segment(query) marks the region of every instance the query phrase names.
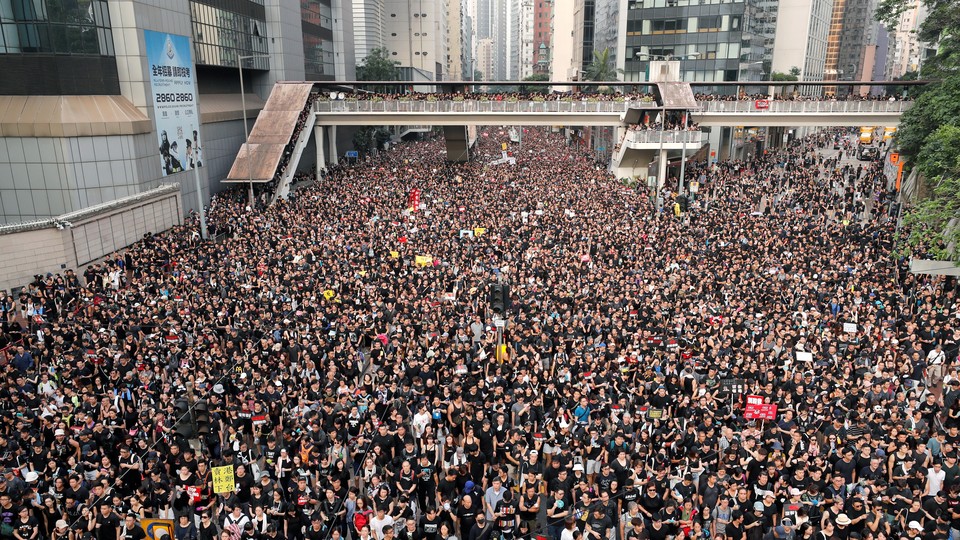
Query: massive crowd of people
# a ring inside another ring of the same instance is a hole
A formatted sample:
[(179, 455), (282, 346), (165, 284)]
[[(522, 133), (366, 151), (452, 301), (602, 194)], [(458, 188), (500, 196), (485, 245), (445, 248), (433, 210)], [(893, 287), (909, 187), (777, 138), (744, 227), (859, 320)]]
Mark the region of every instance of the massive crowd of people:
[[(485, 540), (842, 539), (943, 538), (960, 533), (960, 388), (956, 280), (910, 274), (891, 254), (894, 226), (876, 166), (851, 165), (832, 156), (832, 134), (821, 134), (745, 160), (689, 166), (696, 188), (684, 213), (667, 204), (657, 213), (646, 190), (627, 187), (549, 130), (528, 129), (514, 164), (490, 165), (500, 154), (497, 134), (479, 138), (474, 160), (464, 164), (446, 164), (441, 141), (406, 143), (367, 162), (338, 168), (267, 210), (248, 209), (243, 191), (222, 194), (211, 205), (208, 221), (227, 237), (217, 242), (198, 242), (195, 219), (76, 273), (46, 275), (1, 303), (4, 377), (0, 415), (0, 540), (140, 540), (144, 518), (173, 518), (175, 540)], [(210, 469), (232, 464), (236, 475), (230, 492), (214, 493)], [(747, 419), (747, 394), (777, 407), (772, 420)], [(199, 421), (196, 440), (180, 429), (190, 417)]]

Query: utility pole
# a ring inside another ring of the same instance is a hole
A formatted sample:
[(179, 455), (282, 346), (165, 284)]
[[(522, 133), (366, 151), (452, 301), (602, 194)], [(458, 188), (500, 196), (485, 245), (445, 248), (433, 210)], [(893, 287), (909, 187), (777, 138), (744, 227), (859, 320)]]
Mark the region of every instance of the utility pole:
[(263, 54), (255, 55), (238, 56), (238, 67), (239, 71), (243, 121), (245, 130), (245, 142), (247, 146), (248, 153), (247, 160), (248, 165), (249, 205), (252, 211), (255, 207), (253, 182), (252, 179), (252, 169), (253, 163), (250, 155), (249, 134), (246, 105), (245, 104), (245, 97), (244, 84), (242, 70), (243, 61), (247, 59), (260, 58), (269, 58), (269, 55)]

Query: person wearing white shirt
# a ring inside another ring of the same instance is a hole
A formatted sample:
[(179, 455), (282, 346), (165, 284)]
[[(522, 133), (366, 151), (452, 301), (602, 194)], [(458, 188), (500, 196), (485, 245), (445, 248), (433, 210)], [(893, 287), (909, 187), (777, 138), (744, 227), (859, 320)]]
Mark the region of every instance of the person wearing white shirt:
[(945, 354), (941, 345), (939, 344), (927, 354), (927, 379), (928, 387), (934, 387), (940, 383), (943, 379), (943, 366), (945, 362)]
[(945, 472), (940, 461), (935, 461), (933, 467), (928, 469), (927, 474), (926, 488), (924, 494), (924, 501), (928, 497), (934, 497), (940, 494), (945, 480)]
[(376, 516), (370, 520), (370, 527), (371, 531), (377, 540), (383, 540), (383, 530), (385, 527), (394, 525), (394, 519), (390, 516), (386, 514), (385, 508), (381, 507), (376, 509)]

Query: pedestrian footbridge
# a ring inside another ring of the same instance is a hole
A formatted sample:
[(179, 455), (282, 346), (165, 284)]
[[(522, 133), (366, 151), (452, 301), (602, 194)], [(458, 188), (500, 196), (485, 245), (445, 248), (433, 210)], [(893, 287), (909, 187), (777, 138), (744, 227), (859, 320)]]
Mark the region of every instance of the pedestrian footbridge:
[[(483, 100), (345, 100), (317, 101), (314, 106), (318, 125), (506, 125), (546, 126), (561, 125), (592, 126), (620, 126), (625, 124), (630, 111), (658, 111), (662, 108), (656, 101), (607, 101), (523, 100), (505, 101)], [(703, 126), (835, 126), (896, 125), (901, 114), (912, 103), (905, 101), (759, 101), (698, 101), (696, 109), (690, 111), (693, 122)]]
[(652, 97), (588, 97), (576, 99), (560, 94), (545, 96), (494, 98), (482, 94), (432, 95), (372, 95), (363, 99), (319, 91), (313, 83), (281, 83), (276, 84), (252, 131), (249, 141), (243, 145), (225, 182), (277, 182), (274, 199), (287, 196), (301, 156), (311, 139), (315, 141), (318, 173), (328, 164), (339, 163), (336, 132), (338, 126), (442, 126), (447, 142), (447, 159), (458, 161), (468, 160), (476, 126), (496, 125), (547, 126), (615, 126), (621, 129), (620, 142), (613, 157), (615, 168), (627, 157), (635, 164), (653, 152), (662, 157), (669, 150), (697, 150), (703, 145), (703, 134), (698, 131), (633, 131), (628, 128), (668, 112), (682, 111), (688, 122), (700, 127), (727, 126), (897, 126), (901, 114), (912, 104), (907, 101), (795, 101), (762, 100), (747, 101), (696, 101), (688, 83), (658, 83)]

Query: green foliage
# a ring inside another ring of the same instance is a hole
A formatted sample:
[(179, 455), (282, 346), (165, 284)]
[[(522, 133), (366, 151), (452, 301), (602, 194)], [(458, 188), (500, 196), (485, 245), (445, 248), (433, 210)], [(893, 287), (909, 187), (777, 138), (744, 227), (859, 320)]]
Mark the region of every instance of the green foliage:
[[(921, 93), (922, 95), (923, 86), (912, 86), (904, 85), (902, 86), (892, 86), (887, 88), (887, 92), (892, 95), (901, 96), (905, 95), (915, 100)], [(902, 76), (894, 79), (896, 81), (915, 81), (919, 79), (919, 72), (915, 71), (909, 71)]]
[(917, 157), (916, 167), (927, 179), (960, 178), (960, 125), (943, 125), (927, 137), (921, 150)]
[[(921, 41), (938, 46), (936, 55), (923, 61), (920, 76), (929, 80), (941, 79), (956, 73), (960, 65), (960, 11), (955, 0), (920, 0), (927, 13), (927, 17), (918, 29), (917, 36)], [(900, 16), (915, 4), (910, 0), (880, 0), (874, 17), (891, 29), (898, 24)]]
[[(915, 103), (902, 117), (895, 140), (901, 153), (922, 176), (925, 183), (919, 191), (929, 194), (904, 215), (905, 237), (900, 239), (900, 252), (941, 259), (959, 260), (960, 256), (956, 246), (960, 245), (960, 144), (960, 11), (955, 0), (920, 0), (928, 15), (916, 33), (918, 38), (936, 48), (936, 55), (923, 59), (920, 74), (906, 74), (904, 80), (919, 78), (935, 82), (921, 88), (909, 88), (908, 95), (917, 95)], [(912, 0), (880, 0), (875, 17), (890, 28), (898, 24), (900, 16), (915, 5)]]
[[(357, 79), (363, 81), (391, 81), (400, 79), (399, 62), (391, 59), (389, 50), (385, 48), (376, 48), (370, 52), (361, 65), (357, 66)], [(378, 86), (370, 89), (379, 92), (386, 92), (388, 87), (384, 86)]]
[(354, 133), (352, 142), (355, 150), (364, 155), (369, 153), (374, 149), (382, 148), (385, 143), (390, 140), (391, 136), (390, 132), (387, 128), (379, 127), (367, 126)]
[(799, 79), (797, 75), (781, 73), (782, 72), (773, 72), (771, 78), (772, 81), (777, 82), (798, 81)]
[(955, 221), (960, 213), (960, 177), (956, 176), (948, 177), (940, 177), (940, 183), (934, 187), (932, 196), (924, 200), (905, 214), (903, 221), (904, 229), (909, 232), (901, 241), (905, 241), (906, 245), (901, 245), (901, 254), (915, 256), (919, 258), (932, 258), (940, 260), (957, 260), (957, 252), (954, 246), (960, 245), (960, 229)]
[(585, 71), (583, 80), (590, 81), (616, 81), (618, 74), (622, 71), (617, 69), (612, 65), (609, 48), (606, 48), (602, 51), (594, 51), (594, 58), (592, 62)]
[(914, 158), (914, 162), (918, 163), (924, 160), (921, 151), (927, 138), (941, 126), (960, 123), (960, 74), (946, 79), (935, 85), (935, 87), (923, 93), (918, 97), (913, 106), (904, 113), (901, 118), (901, 123), (896, 136), (896, 141), (902, 153), (909, 157)]
[(791, 76), (796, 77), (796, 78), (792, 80), (798, 80), (798, 79), (801, 74), (801, 70), (798, 66), (794, 66), (790, 68), (789, 73)]
[[(520, 92), (526, 94), (546, 94), (550, 90), (548, 86), (520, 85)], [(549, 81), (550, 79), (549, 75), (545, 74), (533, 74), (523, 79), (523, 81), (533, 81), (542, 82)]]

